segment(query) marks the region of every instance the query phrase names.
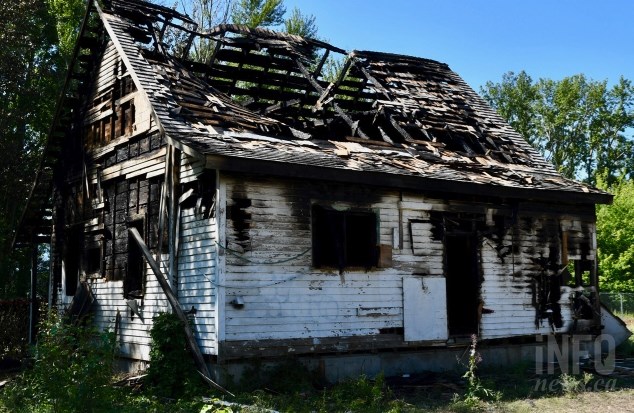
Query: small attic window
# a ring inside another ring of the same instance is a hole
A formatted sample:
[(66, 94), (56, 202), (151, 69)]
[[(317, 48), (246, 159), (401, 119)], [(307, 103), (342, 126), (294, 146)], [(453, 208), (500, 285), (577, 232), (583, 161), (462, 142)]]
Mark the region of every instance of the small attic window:
[(339, 211), (316, 205), (312, 207), (313, 265), (318, 268), (325, 267), (332, 267), (337, 268), (341, 271), (345, 268), (355, 267), (368, 268), (377, 265), (377, 220), (375, 212), (363, 211)]

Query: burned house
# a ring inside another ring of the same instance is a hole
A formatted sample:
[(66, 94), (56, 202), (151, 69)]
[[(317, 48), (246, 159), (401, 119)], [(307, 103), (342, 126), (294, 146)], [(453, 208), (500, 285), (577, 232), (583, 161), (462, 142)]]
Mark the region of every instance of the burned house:
[[(193, 337), (203, 359), (216, 366), (259, 358), (304, 357), (330, 362), (347, 357), (374, 357), (386, 371), (397, 355), (418, 355), (409, 368), (466, 343), (473, 333), (490, 346), (534, 342), (538, 336), (579, 332), (600, 334), (596, 261), (595, 204), (611, 202), (611, 195), (563, 177), (446, 65), (432, 60), (377, 52), (346, 51), (317, 40), (228, 24), (203, 32), (187, 16), (142, 1), (110, 1), (89, 6), (38, 177), (15, 243), (51, 242), (50, 302), (63, 309), (90, 290), (94, 324), (116, 331), (121, 358), (148, 361), (152, 316), (176, 307), (192, 321)], [(339, 73), (327, 73), (325, 63), (333, 57), (344, 63)]]

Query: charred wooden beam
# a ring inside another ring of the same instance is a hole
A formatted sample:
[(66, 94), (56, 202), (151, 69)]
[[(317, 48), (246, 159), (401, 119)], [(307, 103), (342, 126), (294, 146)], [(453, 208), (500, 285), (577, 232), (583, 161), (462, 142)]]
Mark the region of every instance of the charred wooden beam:
[[(370, 138), (357, 126), (359, 122), (352, 119), (334, 102), (329, 102), (330, 105), (334, 110), (349, 126), (353, 135), (358, 134), (361, 138), (368, 139)], [(313, 77), (312, 75), (304, 66), (298, 59), (295, 59), (295, 63), (306, 78), (311, 84), (318, 92), (323, 94), (325, 90)]]

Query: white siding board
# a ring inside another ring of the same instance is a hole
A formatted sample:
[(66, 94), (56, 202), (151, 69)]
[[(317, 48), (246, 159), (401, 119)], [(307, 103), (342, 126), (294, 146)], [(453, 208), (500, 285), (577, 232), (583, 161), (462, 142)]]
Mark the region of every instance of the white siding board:
[[(308, 182), (299, 185), (294, 181), (234, 178), (228, 175), (221, 178), (226, 187), (226, 201), (228, 210), (237, 199), (249, 199), (250, 205), (244, 208), (246, 228), (235, 229), (233, 219), (226, 219), (226, 233), (229, 249), (224, 255), (226, 263), (226, 340), (237, 340), (351, 336), (377, 333), (381, 327), (403, 327), (403, 278), (413, 273), (444, 277), (444, 248), (442, 240), (433, 238), (434, 228), (432, 222), (411, 222), (430, 220), (430, 211), (445, 211), (450, 209), (449, 202), (409, 193), (385, 192), (366, 202), (363, 191), (355, 188), (330, 185), (327, 198), (322, 199)], [(480, 257), (483, 280), (480, 292), (484, 307), (494, 312), (482, 315), (480, 326), (482, 338), (502, 337), (540, 333), (551, 330), (547, 320), (540, 320), (540, 326), (535, 326), (536, 311), (533, 305), (533, 276), (542, 269), (530, 261), (531, 256), (550, 253), (539, 233), (543, 224), (537, 218), (533, 218), (537, 228), (515, 231), (515, 240), (508, 231), (501, 243), (510, 247), (515, 242), (517, 253), (500, 257), (489, 238), (483, 240)], [(312, 245), (310, 206), (315, 202), (336, 202), (340, 207), (363, 208), (377, 212), (380, 244), (392, 245), (395, 231), (402, 248), (392, 248), (393, 268), (373, 269), (366, 273), (345, 272), (341, 276), (337, 270), (318, 270), (312, 267), (312, 253), (300, 254)], [(397, 308), (373, 317), (363, 316), (360, 307)], [(562, 296), (560, 302), (564, 319), (571, 318), (567, 298)], [(229, 303), (237, 295), (246, 302), (243, 308), (235, 309)], [(281, 265), (274, 262), (290, 258), (295, 258)], [(509, 213), (495, 208), (492, 213)]]
[[(216, 245), (215, 241), (217, 229), (215, 219), (206, 217), (202, 214), (197, 214), (194, 208), (186, 208), (181, 211), (179, 237), (178, 280), (178, 291), (179, 301), (184, 310), (196, 309), (196, 313), (192, 317), (194, 334), (203, 354), (217, 355), (216, 318), (216, 289), (212, 282), (215, 276)], [(181, 182), (193, 181), (203, 170), (202, 162), (183, 154), (181, 161)]]
[(137, 301), (141, 304), (140, 309), (143, 319), (136, 315), (132, 316), (123, 294), (123, 281), (107, 281), (103, 279), (90, 279), (89, 283), (97, 302), (94, 307), (94, 322), (97, 328), (113, 331), (115, 327), (115, 323), (117, 312), (121, 314), (121, 321), (117, 335), (117, 341), (120, 345), (119, 351), (124, 356), (137, 358), (141, 360), (149, 360), (150, 340), (149, 332), (152, 326), (152, 318), (160, 312), (169, 311), (169, 306), (153, 274), (148, 266), (146, 270), (146, 287), (144, 299)]

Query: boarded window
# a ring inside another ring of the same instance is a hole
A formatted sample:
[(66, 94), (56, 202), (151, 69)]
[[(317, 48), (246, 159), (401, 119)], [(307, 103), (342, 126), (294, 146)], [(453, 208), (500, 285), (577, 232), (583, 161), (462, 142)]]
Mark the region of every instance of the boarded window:
[[(124, 294), (126, 297), (131, 296), (138, 297), (143, 295), (143, 288), (145, 272), (145, 264), (143, 254), (141, 249), (130, 233), (128, 236), (128, 246), (127, 269), (124, 281)], [(145, 240), (144, 219), (139, 219), (128, 222), (128, 228), (136, 228), (140, 234), (141, 238)]]
[(360, 267), (367, 268), (377, 265), (377, 222), (375, 213), (362, 211), (338, 211), (315, 205), (312, 210), (313, 240), (313, 263), (315, 267), (334, 267), (342, 270), (347, 267)]

